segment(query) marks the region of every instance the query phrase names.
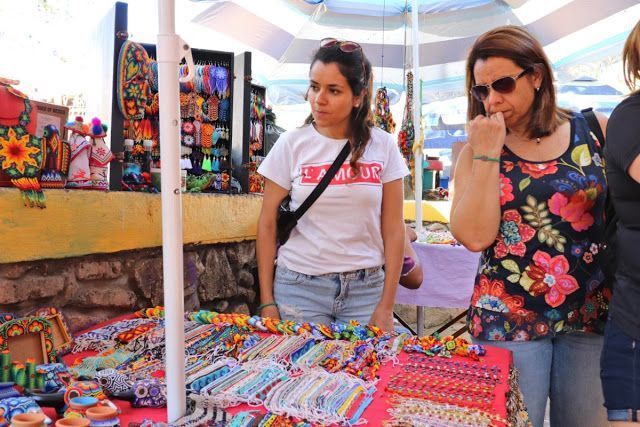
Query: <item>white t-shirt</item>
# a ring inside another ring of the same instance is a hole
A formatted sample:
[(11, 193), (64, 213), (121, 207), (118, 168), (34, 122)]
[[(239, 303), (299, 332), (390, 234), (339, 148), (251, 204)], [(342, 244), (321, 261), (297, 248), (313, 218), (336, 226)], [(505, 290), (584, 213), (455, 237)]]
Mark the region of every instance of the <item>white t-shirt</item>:
[[(310, 275), (344, 272), (384, 265), (384, 248), (381, 231), (382, 184), (404, 177), (409, 172), (392, 135), (378, 128), (373, 128), (370, 140), (359, 162), (360, 174), (353, 180), (349, 163), (350, 155), (325, 190), (301, 218), (287, 242), (279, 248), (278, 263), (291, 270)], [(291, 199), (290, 209), (295, 210), (306, 199), (325, 174), (343, 147), (347, 140), (329, 138), (319, 134), (313, 125), (306, 125), (282, 134), (260, 166), (258, 172), (280, 186), (290, 191)]]

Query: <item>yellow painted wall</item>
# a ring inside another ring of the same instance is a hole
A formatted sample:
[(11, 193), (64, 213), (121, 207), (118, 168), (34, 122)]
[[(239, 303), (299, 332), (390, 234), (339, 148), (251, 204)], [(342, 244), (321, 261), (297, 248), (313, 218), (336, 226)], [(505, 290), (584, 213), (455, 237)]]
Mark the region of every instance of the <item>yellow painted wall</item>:
[[(105, 253), (162, 246), (161, 195), (124, 192), (106, 192), (75, 190), (45, 190), (47, 208), (43, 209), (24, 207), (19, 193), (16, 189), (0, 189), (0, 263), (71, 257), (96, 253)], [(207, 244), (255, 239), (257, 221), (262, 201), (262, 196), (240, 195), (184, 194), (182, 198), (183, 204), (183, 232), (185, 244)]]
[[(4, 263), (72, 257), (96, 253), (110, 253), (127, 250), (162, 246), (161, 201), (160, 195), (125, 192), (107, 192), (72, 190), (45, 190), (47, 208), (43, 209), (24, 207), (19, 191), (0, 187), (0, 263)], [(262, 196), (244, 195), (183, 194), (183, 235), (185, 244), (207, 244), (253, 240), (256, 236), (257, 221), (262, 201)], [(449, 222), (450, 202), (423, 201), (423, 220)], [(405, 219), (415, 219), (415, 201), (405, 201), (404, 208)]]
[[(449, 223), (451, 203), (450, 201), (428, 201), (422, 200), (422, 215), (423, 221), (435, 221)], [(404, 216), (405, 220), (415, 220), (416, 204), (414, 200), (404, 200)]]

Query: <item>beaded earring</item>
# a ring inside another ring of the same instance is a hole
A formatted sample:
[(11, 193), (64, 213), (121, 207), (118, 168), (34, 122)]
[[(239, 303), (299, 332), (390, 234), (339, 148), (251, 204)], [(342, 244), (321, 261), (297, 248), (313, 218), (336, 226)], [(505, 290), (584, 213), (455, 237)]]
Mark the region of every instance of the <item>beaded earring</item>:
[(230, 102), (229, 98), (225, 98), (221, 100), (220, 101), (218, 111), (218, 115), (220, 121), (227, 122), (229, 121), (230, 106)]
[(212, 147), (212, 137), (214, 133), (214, 128), (212, 124), (208, 123), (203, 123), (201, 126), (201, 143), (202, 147), (208, 148)]
[(207, 154), (206, 156), (205, 154), (202, 164), (202, 169), (205, 171), (211, 172), (212, 171), (212, 167), (211, 160), (210, 156)]
[(213, 95), (216, 88), (217, 83), (216, 78), (216, 67), (212, 65), (208, 65), (207, 71), (208, 77), (208, 94)]
[(195, 144), (195, 140), (193, 136), (189, 135), (185, 135), (182, 137), (182, 141), (184, 145), (189, 147), (194, 145)]
[(207, 119), (211, 122), (218, 120), (219, 114), (219, 106), (220, 100), (215, 94), (211, 94), (207, 100)]
[(195, 117), (196, 113), (197, 106), (197, 102), (196, 101), (197, 95), (195, 92), (191, 91), (188, 95), (188, 107), (187, 109), (188, 113), (188, 117), (191, 118)]
[(194, 119), (199, 121), (202, 120), (204, 114), (203, 111), (203, 106), (205, 102), (205, 99), (200, 94), (196, 94), (195, 97), (195, 104)]
[(187, 94), (182, 92), (179, 94), (180, 108), (180, 117), (184, 119), (189, 117), (188, 112), (189, 114), (188, 108), (189, 110), (189, 98)]
[(216, 83), (216, 89), (221, 96), (224, 95), (227, 90), (228, 86), (228, 81), (227, 79), (229, 72), (226, 67), (222, 66), (218, 66), (215, 71)]
[(196, 146), (200, 146), (201, 144), (201, 128), (202, 124), (201, 121), (196, 120), (193, 122), (194, 128), (194, 136), (195, 141), (194, 141)]

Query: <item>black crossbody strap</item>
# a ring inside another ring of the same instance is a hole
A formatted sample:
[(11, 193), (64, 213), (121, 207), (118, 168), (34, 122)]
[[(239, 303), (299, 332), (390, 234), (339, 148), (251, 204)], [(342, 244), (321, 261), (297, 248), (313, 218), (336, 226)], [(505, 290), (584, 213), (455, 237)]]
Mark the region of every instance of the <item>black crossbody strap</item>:
[(603, 133), (599, 122), (592, 108), (591, 107), (581, 110), (588, 124), (591, 131), (593, 132), (600, 143), (601, 147), (604, 148), (605, 142), (605, 138)]
[(326, 173), (312, 192), (296, 210), (294, 214), (297, 220), (299, 220), (326, 188), (346, 159), (350, 152), (350, 144), (348, 140), (343, 148)]

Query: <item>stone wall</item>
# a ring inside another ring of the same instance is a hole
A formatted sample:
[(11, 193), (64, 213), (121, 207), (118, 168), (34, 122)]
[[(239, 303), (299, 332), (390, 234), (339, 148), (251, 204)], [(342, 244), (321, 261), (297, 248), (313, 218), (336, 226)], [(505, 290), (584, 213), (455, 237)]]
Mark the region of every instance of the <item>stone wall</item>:
[[(155, 248), (106, 254), (98, 254), (81, 257), (6, 264), (0, 264), (0, 311), (22, 315), (35, 308), (52, 306), (61, 309), (73, 333), (113, 317), (139, 309), (163, 304), (162, 255), (161, 248)], [(254, 312), (257, 299), (257, 271), (255, 257), (255, 240), (246, 242), (185, 247), (184, 258), (184, 284), (185, 310), (211, 309), (216, 311), (245, 313)]]

